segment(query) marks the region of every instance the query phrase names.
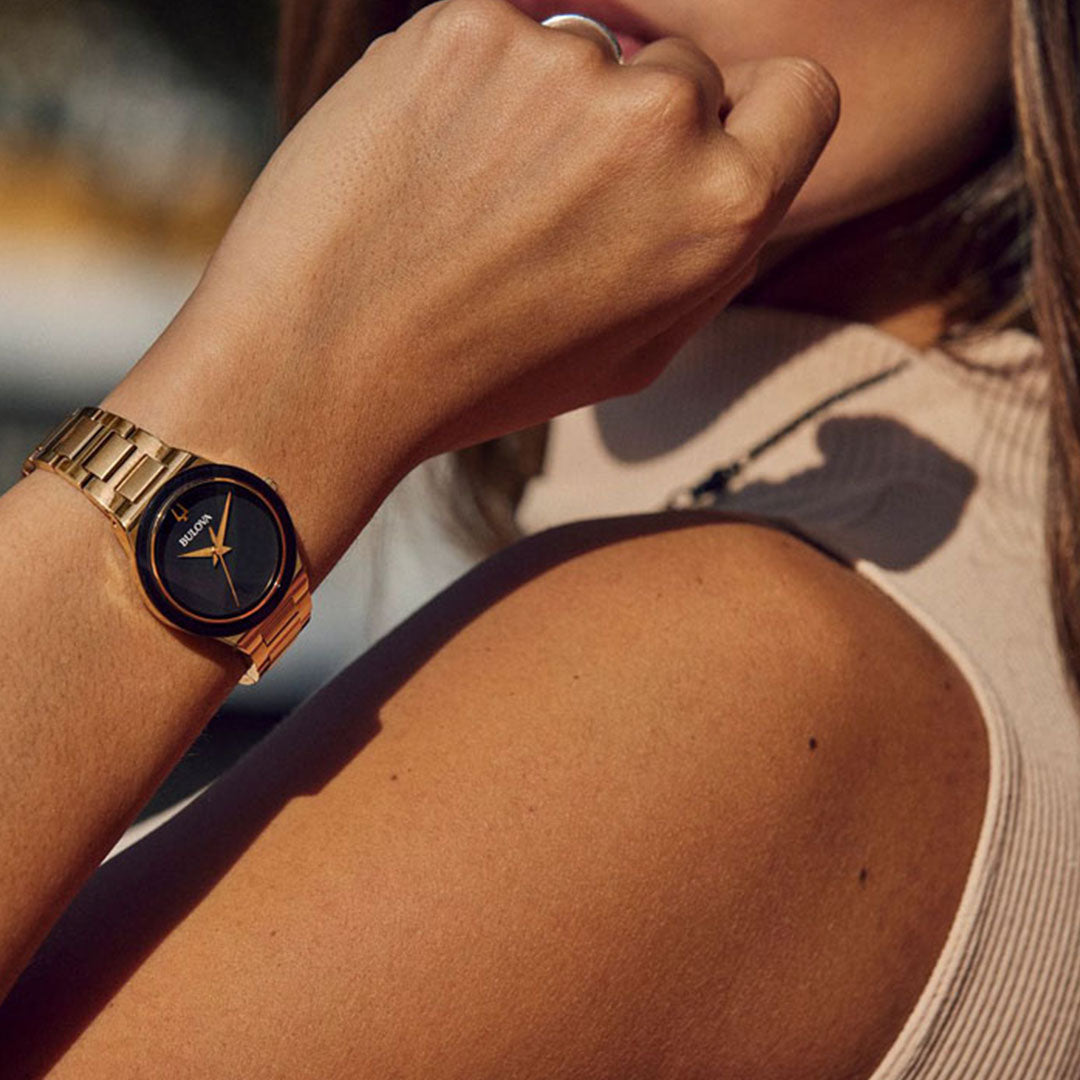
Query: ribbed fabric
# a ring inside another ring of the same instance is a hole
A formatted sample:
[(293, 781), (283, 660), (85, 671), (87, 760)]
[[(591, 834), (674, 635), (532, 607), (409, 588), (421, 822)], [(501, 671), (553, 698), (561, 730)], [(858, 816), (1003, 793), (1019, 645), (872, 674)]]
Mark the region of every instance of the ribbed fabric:
[(527, 532), (576, 519), (659, 509), (673, 490), (696, 482), (828, 394), (909, 356), (914, 361), (898, 373), (829, 407), (756, 458), (715, 506), (774, 518), (844, 557), (923, 625), (961, 669), (981, 705), (990, 743), (990, 786), (980, 837), (951, 931), (921, 997), (871, 1080), (1076, 1080), (1080, 1075), (1080, 718), (1070, 700), (1054, 636), (1043, 528), (1047, 442), (1047, 386), (1035, 337), (1008, 330), (967, 351), (965, 365), (935, 349), (918, 351), (871, 325), (776, 309), (731, 306), (687, 344), (660, 379), (642, 392), (565, 414), (552, 423), (545, 473), (530, 483), (518, 517)]

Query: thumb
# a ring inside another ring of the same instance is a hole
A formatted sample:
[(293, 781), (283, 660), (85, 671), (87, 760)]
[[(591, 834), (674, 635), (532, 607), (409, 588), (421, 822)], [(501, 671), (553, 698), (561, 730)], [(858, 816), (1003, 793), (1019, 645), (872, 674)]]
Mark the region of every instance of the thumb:
[(806, 179), (836, 127), (840, 113), (840, 91), (827, 69), (814, 60), (801, 57), (773, 57), (734, 64), (723, 69), (726, 94), (731, 106), (726, 114), (721, 113), (724, 136), (736, 142), (757, 168), (757, 172), (770, 187), (778, 215), (782, 215)]

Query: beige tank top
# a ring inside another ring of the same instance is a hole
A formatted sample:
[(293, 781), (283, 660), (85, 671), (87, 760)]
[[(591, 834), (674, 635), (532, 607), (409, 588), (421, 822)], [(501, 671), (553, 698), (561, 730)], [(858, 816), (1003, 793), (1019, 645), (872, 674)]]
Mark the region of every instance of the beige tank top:
[(1080, 718), (1070, 700), (1054, 636), (1043, 532), (1048, 392), (1036, 338), (1017, 330), (1004, 331), (967, 353), (967, 366), (934, 349), (918, 351), (873, 326), (772, 308), (731, 306), (687, 344), (660, 378), (644, 391), (565, 414), (552, 423), (544, 474), (530, 482), (518, 518), (527, 532), (577, 519), (661, 509), (667, 498), (778, 429), (803, 410), (848, 384), (911, 358), (900, 371), (824, 409), (752, 460), (715, 507), (775, 518), (842, 556), (902, 606), (932, 634), (969, 680), (988, 726), (991, 776), (985, 818), (959, 908), (942, 952), (913, 1012), (871, 1080), (1076, 1080), (1080, 1075)]

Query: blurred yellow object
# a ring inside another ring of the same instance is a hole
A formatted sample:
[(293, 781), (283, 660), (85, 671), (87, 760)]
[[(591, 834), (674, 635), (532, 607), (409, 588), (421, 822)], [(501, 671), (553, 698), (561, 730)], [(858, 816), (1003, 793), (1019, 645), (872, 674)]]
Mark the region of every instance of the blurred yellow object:
[(144, 246), (162, 254), (193, 256), (209, 254), (220, 240), (253, 179), (246, 170), (223, 161), (213, 162), (213, 167), (200, 169), (197, 161), (167, 205), (159, 199), (140, 199), (136, 193), (120, 199), (95, 180), (84, 161), (52, 150), (0, 146), (0, 234), (34, 234), (41, 240), (95, 240), (106, 246)]

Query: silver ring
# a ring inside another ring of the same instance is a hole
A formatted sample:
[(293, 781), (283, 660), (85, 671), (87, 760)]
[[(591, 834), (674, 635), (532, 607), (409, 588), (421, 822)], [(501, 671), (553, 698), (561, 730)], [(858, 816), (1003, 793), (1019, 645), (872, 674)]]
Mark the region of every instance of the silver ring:
[(624, 64), (622, 48), (616, 36), (607, 26), (595, 19), (579, 14), (568, 13), (554, 15), (542, 21), (540, 25), (557, 29), (565, 29), (572, 25), (586, 31), (586, 36), (609, 48), (616, 62), (620, 64)]

